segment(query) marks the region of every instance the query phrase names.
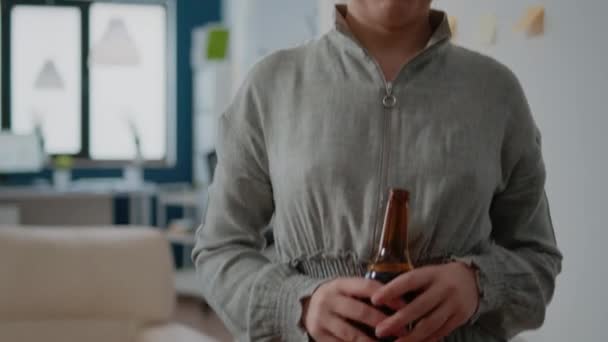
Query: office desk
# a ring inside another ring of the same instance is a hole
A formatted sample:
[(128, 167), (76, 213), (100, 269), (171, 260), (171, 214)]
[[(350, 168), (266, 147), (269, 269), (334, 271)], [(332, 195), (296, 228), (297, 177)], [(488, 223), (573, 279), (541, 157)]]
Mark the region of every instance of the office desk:
[(152, 200), (158, 191), (155, 184), (146, 184), (136, 187), (129, 187), (119, 182), (100, 182), (99, 184), (91, 183), (75, 183), (66, 190), (60, 190), (48, 185), (20, 186), (0, 186), (0, 206), (13, 206), (19, 208), (21, 224), (48, 225), (96, 225), (113, 224), (114, 219), (113, 200), (117, 198), (127, 198), (129, 202), (129, 224), (147, 226), (151, 226)]

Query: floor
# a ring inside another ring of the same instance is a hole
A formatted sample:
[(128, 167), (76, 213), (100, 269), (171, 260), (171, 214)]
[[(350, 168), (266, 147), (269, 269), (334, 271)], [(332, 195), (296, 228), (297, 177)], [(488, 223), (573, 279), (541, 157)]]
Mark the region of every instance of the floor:
[(175, 318), (175, 321), (190, 327), (202, 333), (211, 337), (217, 341), (215, 342), (231, 342), (234, 340), (221, 321), (210, 308), (203, 304), (201, 300), (189, 297), (180, 297), (178, 300), (177, 310)]

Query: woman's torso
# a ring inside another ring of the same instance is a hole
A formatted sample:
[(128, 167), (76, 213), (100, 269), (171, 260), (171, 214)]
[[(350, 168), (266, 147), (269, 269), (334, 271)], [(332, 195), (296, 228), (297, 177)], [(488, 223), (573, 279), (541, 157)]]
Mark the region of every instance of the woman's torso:
[(284, 51), (275, 57), (281, 61), (279, 68), (290, 69), (280, 81), (269, 81), (266, 89), (272, 104), (265, 107), (264, 132), (275, 205), (274, 231), (278, 257), (283, 261), (323, 257), (353, 257), (363, 262), (369, 259), (381, 225), (388, 189), (392, 187), (408, 189), (411, 193), (409, 237), (413, 263), (468, 253), (489, 239), (491, 227), (489, 211), (493, 195), (502, 185), (501, 153), (506, 119), (505, 110), (498, 105), (501, 100), (500, 87), (493, 87), (501, 78), (501, 67), (490, 60), (445, 42), (439, 42), (405, 67), (391, 87), (396, 103), (390, 109), (382, 104), (388, 90), (377, 67), (362, 49), (340, 50), (332, 40), (349, 39), (334, 31), (325, 38), (310, 44), (306, 54)]

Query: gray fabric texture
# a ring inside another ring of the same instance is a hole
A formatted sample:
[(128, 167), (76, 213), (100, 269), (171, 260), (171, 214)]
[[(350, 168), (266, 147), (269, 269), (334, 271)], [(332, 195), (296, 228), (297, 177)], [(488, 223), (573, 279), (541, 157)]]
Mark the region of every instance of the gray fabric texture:
[[(561, 265), (561, 254), (557, 248), (544, 189), (546, 175), (541, 152), (541, 138), (518, 80), (509, 69), (492, 59), (452, 44), (445, 13), (433, 12), (434, 33), (426, 49), (405, 66), (394, 81), (387, 84), (377, 64), (351, 34), (341, 13), (346, 8), (338, 8), (335, 28), (322, 37), (298, 47), (274, 53), (257, 64), (219, 122), (218, 166), (210, 192), (209, 204), (193, 255), (207, 299), (239, 341), (307, 341), (306, 333), (300, 328), (301, 299), (310, 295), (322, 282), (341, 276), (361, 276), (377, 241), (389, 187), (405, 188), (411, 192), (409, 240), (411, 257), (416, 267), (446, 260), (460, 260), (478, 268), (481, 303), (472, 322), (456, 330), (446, 341), (486, 342), (505, 341), (521, 331), (541, 326)], [(261, 253), (265, 246), (261, 232), (273, 216), (276, 260), (271, 261)]]

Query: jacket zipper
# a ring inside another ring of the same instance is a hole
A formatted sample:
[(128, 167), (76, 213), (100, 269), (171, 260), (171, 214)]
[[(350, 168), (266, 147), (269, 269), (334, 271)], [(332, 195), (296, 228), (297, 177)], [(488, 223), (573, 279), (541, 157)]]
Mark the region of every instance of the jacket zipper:
[(379, 179), (376, 221), (374, 226), (373, 241), (377, 241), (379, 233), (381, 229), (380, 225), (382, 224), (382, 213), (385, 206), (385, 201), (388, 173), (388, 169), (390, 154), (390, 146), (391, 142), (390, 125), (394, 107), (397, 101), (393, 93), (393, 82), (385, 82), (385, 88), (386, 92), (382, 100), (382, 105), (384, 109), (383, 114), (383, 128), (382, 132), (383, 136), (381, 147), (380, 180)]
[(382, 68), (373, 56), (361, 45), (355, 42), (363, 51), (366, 55), (374, 64), (384, 84), (385, 90), (385, 94), (381, 101), (384, 109), (383, 114), (383, 140), (381, 145), (380, 176), (377, 200), (377, 207), (375, 221), (373, 228), (373, 236), (371, 254), (375, 253), (376, 244), (375, 242), (378, 238), (378, 233), (381, 229), (382, 213), (385, 206), (385, 199), (388, 174), (388, 161), (390, 153), (389, 145), (391, 141), (389, 132), (391, 115), (397, 102), (397, 98), (393, 95), (394, 85), (399, 78), (405, 68), (409, 66), (413, 62), (429, 53), (437, 48), (444, 40), (440, 40), (433, 45), (425, 49), (415, 56), (408, 62), (401, 66), (392, 82), (387, 81)]
[(390, 129), (390, 116), (392, 109), (396, 104), (397, 100), (393, 94), (393, 89), (394, 83), (398, 78), (405, 66), (402, 66), (394, 80), (390, 82), (386, 80), (383, 70), (377, 61), (370, 55), (366, 49), (362, 47), (364, 52), (375, 65), (384, 85), (385, 93), (381, 100), (381, 104), (383, 107), (383, 113), (382, 134), (383, 136), (381, 145), (379, 178), (377, 199), (376, 201), (377, 205), (373, 229), (371, 255), (375, 254), (376, 242), (381, 228), (382, 216), (382, 212), (384, 207), (385, 195), (385, 189), (387, 181), (390, 135), (388, 132)]

